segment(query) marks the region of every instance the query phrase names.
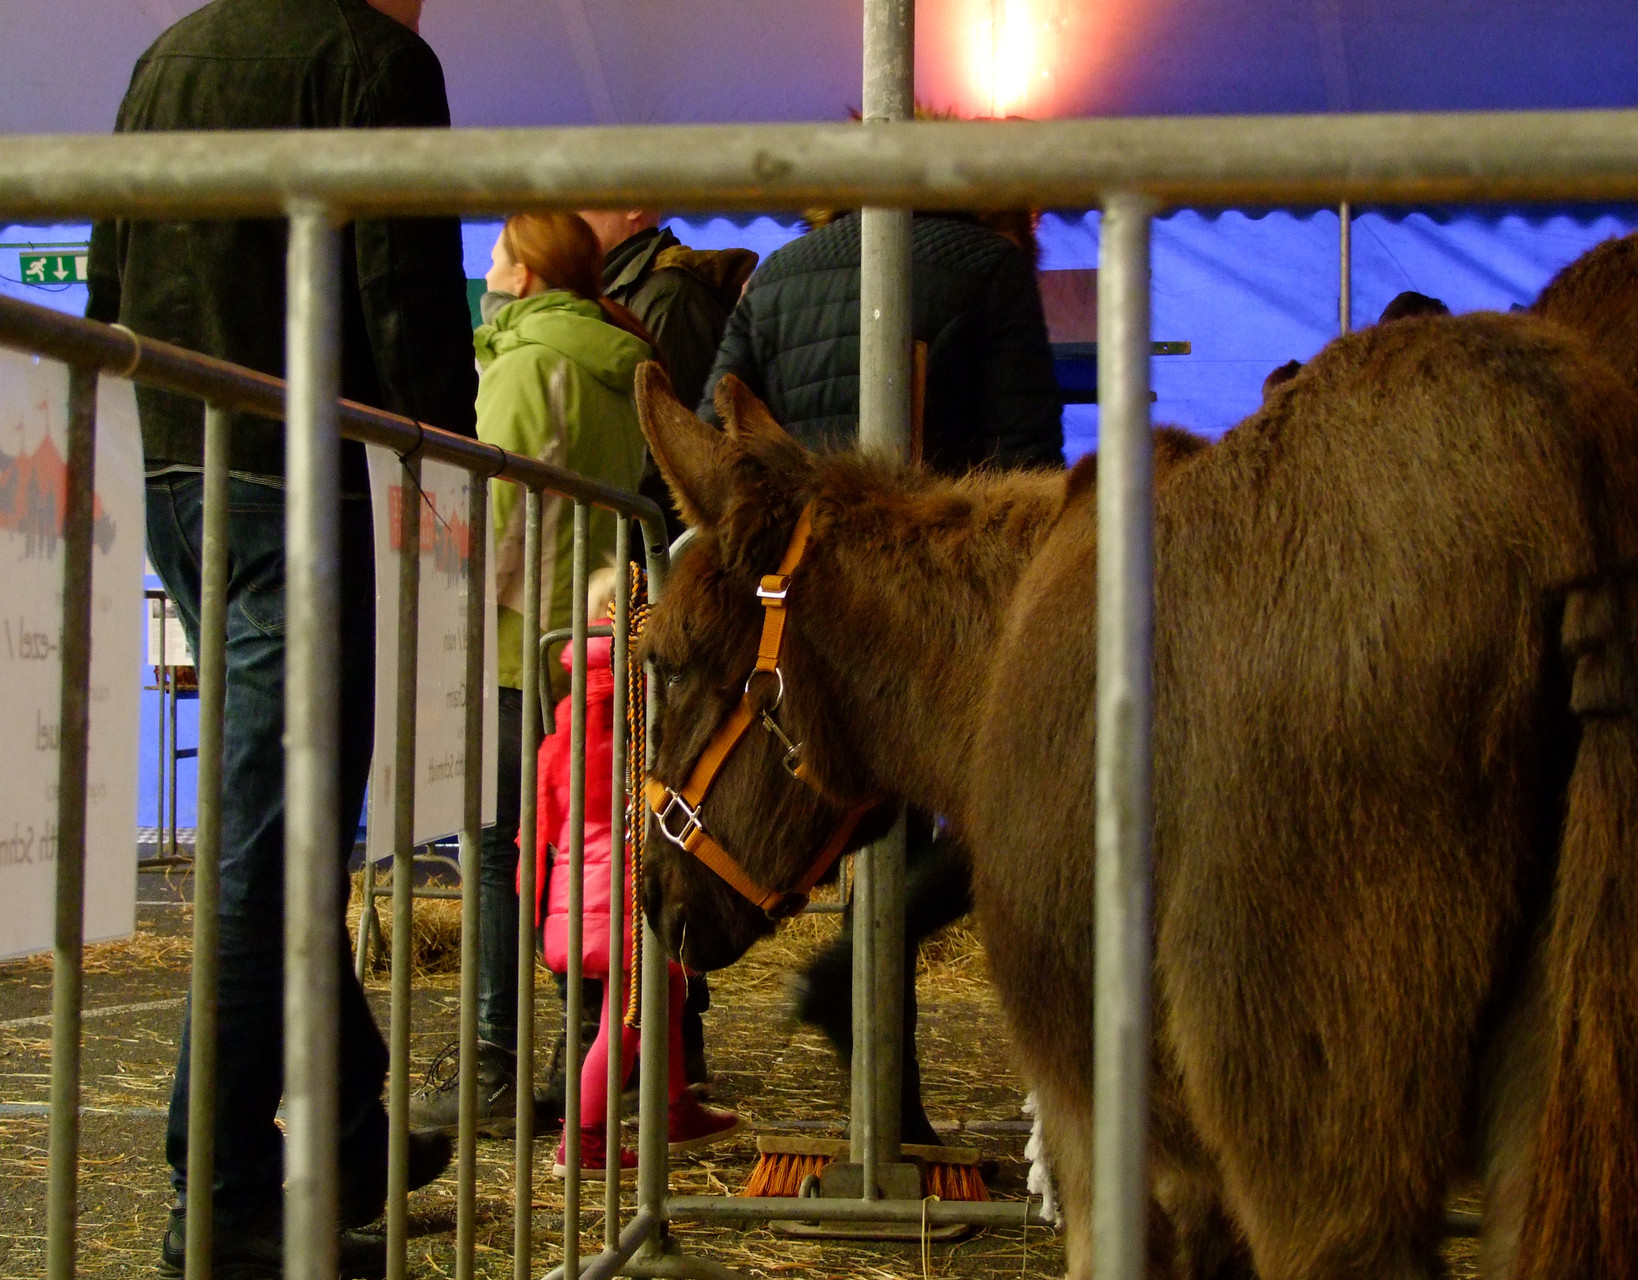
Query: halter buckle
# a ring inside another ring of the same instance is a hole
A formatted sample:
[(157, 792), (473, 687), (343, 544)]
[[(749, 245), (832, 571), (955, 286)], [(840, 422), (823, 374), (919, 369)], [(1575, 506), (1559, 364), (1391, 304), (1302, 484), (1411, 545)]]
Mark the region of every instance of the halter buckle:
[[(704, 826), (696, 808), (690, 807), (680, 794), (668, 788), (666, 793), (667, 801), (665, 807), (657, 813), (657, 821), (663, 835), (685, 852), (689, 851), (688, 840)], [(680, 832), (674, 832), (668, 824), (674, 812), (680, 809), (685, 821)]]

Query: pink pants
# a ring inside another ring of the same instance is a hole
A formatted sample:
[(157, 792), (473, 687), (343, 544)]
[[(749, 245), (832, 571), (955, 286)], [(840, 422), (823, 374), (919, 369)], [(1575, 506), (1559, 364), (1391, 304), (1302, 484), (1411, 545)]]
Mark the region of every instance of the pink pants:
[[(604, 981), (603, 1015), (599, 1031), (588, 1052), (581, 1075), (581, 1127), (601, 1131), (605, 1125), (608, 1096), (608, 1060), (612, 1018), (619, 1021), (622, 1068), (620, 1078), (624, 1086), (638, 1058), (639, 1030), (624, 1025), (622, 1008), (611, 1009), (609, 997), (610, 984)], [(674, 1102), (687, 1090), (681, 1037), (681, 1021), (686, 990), (684, 972), (679, 964), (668, 963), (669, 1007), (668, 1098)]]

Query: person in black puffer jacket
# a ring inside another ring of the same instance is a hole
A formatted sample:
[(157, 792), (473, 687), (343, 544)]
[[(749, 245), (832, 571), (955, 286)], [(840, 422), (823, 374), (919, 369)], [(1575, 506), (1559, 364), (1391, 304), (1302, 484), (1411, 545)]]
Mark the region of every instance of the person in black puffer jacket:
[[(943, 474), (960, 474), (983, 464), (1009, 468), (1063, 466), (1060, 398), (1034, 268), (1034, 242), (1027, 215), (991, 216), (1009, 235), (961, 214), (917, 214), (912, 223), (912, 338), (928, 345), (921, 461)], [(716, 425), (712, 395), (721, 376), (732, 372), (754, 390), (785, 429), (811, 451), (851, 448), (859, 434), (860, 216), (854, 213), (836, 218), (809, 215), (815, 229), (771, 255), (752, 278), (727, 327), (697, 414)], [(900, 1111), (903, 1142), (931, 1144), (941, 1141), (923, 1108), (915, 1040), (917, 954), (921, 940), (971, 910), (971, 869), (967, 852), (940, 834), (934, 817), (912, 809), (907, 815), (907, 868)], [(796, 1017), (821, 1028), (846, 1063), (852, 1054), (851, 910), (841, 933), (811, 960), (794, 987)]]
[[(985, 462), (1004, 467), (1062, 466), (1061, 406), (1031, 255), (1012, 240), (960, 214), (917, 214), (912, 225), (912, 336), (928, 346), (923, 460), (935, 471), (957, 475)], [(860, 216), (852, 212), (827, 222), (769, 256), (753, 276), (731, 317), (697, 412), (705, 421), (717, 423), (711, 395), (722, 375), (731, 372), (745, 382), (798, 441), (816, 451), (850, 447), (858, 435)]]

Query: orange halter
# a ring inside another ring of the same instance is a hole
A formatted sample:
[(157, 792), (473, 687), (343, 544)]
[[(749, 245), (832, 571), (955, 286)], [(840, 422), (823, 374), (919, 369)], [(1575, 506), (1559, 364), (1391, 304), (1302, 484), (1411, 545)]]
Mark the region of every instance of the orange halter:
[[(742, 698), (705, 747), (682, 789), (675, 791), (650, 774), (644, 794), (664, 836), (695, 857), (748, 900), (776, 918), (797, 913), (806, 905), (809, 893), (839, 857), (862, 817), (880, 802), (871, 800), (852, 806), (792, 890), (768, 890), (751, 877), (735, 857), (707, 831), (700, 811), (724, 765), (749, 728), (757, 721), (785, 747), (784, 765), (788, 772), (829, 801), (838, 803), (821, 789), (800, 757), (801, 743), (793, 743), (771, 716), (783, 700), (784, 686), (780, 666), (786, 618), (785, 602), (791, 577), (807, 549), (812, 530), (811, 505), (803, 510), (776, 573), (762, 577), (757, 593), (765, 609), (756, 663), (748, 676)], [(758, 675), (771, 675), (777, 683), (774, 699), (767, 707), (759, 707), (750, 694)], [(680, 830), (671, 829), (680, 817)]]

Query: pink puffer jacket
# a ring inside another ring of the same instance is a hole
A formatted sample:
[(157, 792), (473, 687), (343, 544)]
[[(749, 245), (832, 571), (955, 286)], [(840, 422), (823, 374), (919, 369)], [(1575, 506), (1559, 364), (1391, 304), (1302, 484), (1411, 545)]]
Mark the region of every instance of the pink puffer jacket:
[[(592, 637), (588, 642), (584, 864), (584, 927), (582, 955), (586, 975), (602, 975), (608, 972), (611, 835), (612, 762), (614, 677), (610, 665), (612, 640)], [(545, 738), (539, 751), (537, 830), (537, 924), (542, 920), (542, 898), (545, 903), (543, 953), (548, 968), (565, 973), (568, 966), (570, 755), (571, 701), (565, 696), (556, 709), (557, 732)], [(625, 941), (630, 935), (629, 887), (624, 899)], [(565, 668), (572, 667), (572, 650), (566, 646), (561, 657)]]

